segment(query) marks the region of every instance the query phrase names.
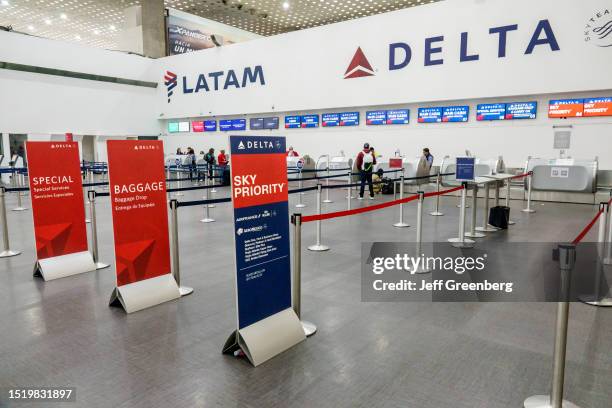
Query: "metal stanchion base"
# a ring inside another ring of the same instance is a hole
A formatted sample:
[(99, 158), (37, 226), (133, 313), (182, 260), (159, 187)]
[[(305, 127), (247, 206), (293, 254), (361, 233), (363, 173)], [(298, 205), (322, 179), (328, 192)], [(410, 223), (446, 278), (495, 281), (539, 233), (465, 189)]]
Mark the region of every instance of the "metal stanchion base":
[(443, 216), (444, 214), (444, 213), (437, 211), (433, 211), (435, 212), (430, 212), (429, 215), (432, 216)]
[(21, 251), (7, 250), (5, 251), (0, 252), (0, 258), (10, 257), (15, 256), (21, 254)]
[(213, 193), (217, 193), (217, 190), (213, 188), (213, 190), (212, 188), (210, 192)]
[(334, 201), (327, 199), (322, 201), (324, 203), (331, 203)]
[(96, 269), (97, 270), (106, 268), (110, 266), (111, 265), (107, 264), (101, 262), (97, 262), (95, 263)]
[(476, 231), (483, 232), (495, 232), (499, 231), (499, 229), (495, 227), (488, 225), (487, 226), (481, 227), (476, 227)]
[(309, 337), (316, 333), (317, 329), (317, 326), (313, 323), (306, 321), (302, 320), (301, 323), (306, 337)]
[(297, 208), (303, 208), (307, 206), (304, 204), (298, 204), (294, 206)]
[(313, 244), (315, 245), (308, 246), (308, 250), (313, 251), (319, 252), (326, 251), (330, 249), (330, 247), (325, 245), (319, 244)]
[(479, 232), (473, 232), (475, 233), (470, 232), (466, 232), (464, 235), (465, 237), (474, 238), (482, 238), (486, 236), (486, 234)]
[(525, 208), (527, 209), (523, 209), (520, 211), (527, 213), (535, 213), (536, 211), (532, 209), (529, 209)]
[(184, 194), (179, 192), (178, 192), (174, 194), (175, 197), (179, 197), (184, 196)]
[[(551, 404), (550, 397), (549, 395), (537, 395), (527, 398), (524, 402), (524, 408), (554, 408)], [(563, 400), (562, 405), (563, 408), (579, 408), (579, 406), (569, 401)]]
[(214, 204), (210, 204), (206, 207), (211, 208), (215, 208), (215, 205)]
[[(465, 208), (470, 208), (470, 205), (468, 204), (466, 204)], [(456, 205), (457, 208), (461, 208), (461, 205), (459, 204)]]
[(199, 221), (203, 223), (208, 223), (215, 222), (215, 220), (211, 218), (204, 218)]
[(402, 222), (399, 222), (392, 225), (395, 227), (402, 228), (407, 227), (411, 226), (410, 225), (406, 223)]
[(462, 240), (458, 238), (449, 238), (447, 241), (451, 243), (453, 247), (460, 248), (470, 248), (474, 247), (475, 243), (475, 241), (470, 239), (465, 238)]
[(581, 295), (583, 296), (579, 296), (579, 300), (583, 303), (593, 306), (606, 307), (612, 307), (612, 299), (611, 297), (607, 297), (605, 296), (601, 298), (597, 298), (593, 295)]
[(193, 288), (185, 286), (180, 286), (179, 289), (180, 296), (186, 296), (192, 294), (194, 290)]
[(12, 211), (24, 211), (28, 209), (29, 208), (21, 207), (15, 207), (17, 208), (13, 208)]

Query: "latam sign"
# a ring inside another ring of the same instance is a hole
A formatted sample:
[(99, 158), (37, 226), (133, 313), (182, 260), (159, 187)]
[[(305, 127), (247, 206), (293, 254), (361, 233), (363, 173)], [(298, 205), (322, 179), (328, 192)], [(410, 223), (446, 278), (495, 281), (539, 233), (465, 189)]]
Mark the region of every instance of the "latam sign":
[(189, 78), (186, 76), (182, 76), (182, 92), (185, 94), (225, 90), (232, 88), (244, 88), (252, 85), (265, 85), (264, 71), (261, 65), (257, 65), (253, 67), (245, 67), (242, 71), (237, 74), (235, 70), (231, 69), (227, 71), (214, 71), (205, 74), (201, 73), (195, 78)]

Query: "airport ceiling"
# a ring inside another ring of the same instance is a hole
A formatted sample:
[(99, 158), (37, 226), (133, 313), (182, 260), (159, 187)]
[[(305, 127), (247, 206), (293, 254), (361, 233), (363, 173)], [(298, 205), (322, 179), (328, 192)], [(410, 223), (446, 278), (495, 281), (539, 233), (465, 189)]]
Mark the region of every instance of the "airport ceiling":
[[(429, 3), (442, 0), (165, 0), (166, 6), (221, 22), (235, 27), (266, 36), (312, 27)], [(108, 49), (118, 49), (118, 39), (123, 26), (123, 9), (148, 0), (0, 0), (0, 26), (11, 26), (13, 30), (43, 37), (76, 42)]]

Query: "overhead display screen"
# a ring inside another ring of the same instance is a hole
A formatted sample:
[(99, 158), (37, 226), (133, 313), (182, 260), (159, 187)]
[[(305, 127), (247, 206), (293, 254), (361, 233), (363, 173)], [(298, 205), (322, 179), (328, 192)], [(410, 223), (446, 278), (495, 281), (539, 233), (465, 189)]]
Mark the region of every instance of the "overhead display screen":
[(549, 103), (549, 110), (548, 117), (551, 118), (582, 117), (583, 116), (584, 104), (584, 99), (565, 99), (563, 100), (551, 100)]
[(207, 132), (213, 132), (217, 130), (217, 121), (215, 120), (208, 120), (204, 121), (204, 131)]
[(285, 129), (301, 128), (301, 120), (300, 116), (285, 116)]
[(321, 118), (323, 127), (332, 127), (339, 126), (339, 124), (340, 118), (338, 113), (323, 113)]
[(584, 100), (584, 113), (583, 111), (585, 117), (606, 116), (612, 116), (612, 97), (601, 97), (599, 98), (590, 98)]
[(506, 120), (523, 119), (535, 119), (537, 114), (537, 102), (533, 101), (534, 102), (518, 102), (508, 103), (506, 106)]
[(278, 129), (279, 127), (279, 117), (267, 117), (262, 119), (264, 119), (264, 129)]
[(231, 121), (231, 130), (236, 131), (242, 131), (246, 130), (246, 119), (234, 119), (232, 120)]
[(367, 111), (366, 114), (366, 125), (382, 125), (386, 124), (387, 118), (387, 111), (383, 110), (378, 110), (376, 111)]
[(178, 125), (178, 131), (181, 132), (189, 132), (190, 130), (190, 122), (179, 122)]
[(220, 131), (231, 131), (232, 129), (232, 120), (220, 120), (219, 123), (219, 127)]
[(437, 123), (442, 122), (442, 107), (428, 107), (424, 108), (418, 108), (418, 123)]
[(258, 130), (263, 129), (264, 125), (264, 118), (251, 118), (249, 122), (249, 126), (250, 130)]
[(338, 124), (341, 126), (358, 126), (359, 124), (359, 112), (343, 112), (339, 114), (340, 123)]
[(315, 128), (319, 127), (319, 116), (318, 114), (314, 114), (312, 115), (303, 115), (301, 118), (301, 127), (304, 128)]
[(444, 107), (442, 111), (442, 122), (467, 122), (469, 113), (469, 106), (451, 106), (449, 107)]
[(168, 122), (168, 132), (171, 133), (175, 133), (179, 131), (179, 126), (178, 122)]
[(386, 113), (386, 123), (391, 125), (398, 124), (409, 124), (409, 109), (397, 109), (395, 110), (388, 110)]
[(194, 121), (193, 120), (192, 125), (193, 132), (204, 132), (204, 122), (202, 121)]
[(476, 112), (477, 121), (506, 120), (506, 103), (497, 103), (495, 104), (481, 104), (477, 105), (477, 114)]

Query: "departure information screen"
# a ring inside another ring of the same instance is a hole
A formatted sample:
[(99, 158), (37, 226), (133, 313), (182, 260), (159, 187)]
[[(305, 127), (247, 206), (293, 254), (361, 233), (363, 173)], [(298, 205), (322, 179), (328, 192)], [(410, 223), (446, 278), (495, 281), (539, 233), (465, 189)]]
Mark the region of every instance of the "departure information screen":
[(340, 126), (358, 126), (359, 124), (359, 112), (343, 112), (339, 114), (340, 124)]
[(469, 106), (450, 106), (448, 107), (444, 107), (442, 111), (442, 122), (467, 122), (469, 113)]
[(584, 100), (584, 117), (605, 116), (612, 116), (612, 97), (603, 97), (599, 98), (592, 98)]
[(497, 103), (495, 104), (481, 104), (477, 105), (477, 121), (503, 120), (505, 120), (506, 116), (506, 103)]
[(387, 111), (383, 110), (378, 110), (376, 111), (367, 111), (366, 114), (366, 125), (382, 125), (386, 124), (387, 116)]
[(551, 100), (549, 103), (549, 112), (548, 114), (549, 118), (583, 117), (584, 107), (584, 99), (565, 99), (563, 100)]
[(423, 108), (418, 108), (418, 123), (438, 123), (442, 122), (442, 107), (427, 107)]
[(537, 114), (537, 102), (518, 102), (508, 103), (506, 106), (506, 120), (523, 119), (535, 119)]
[(285, 129), (287, 129), (300, 128), (301, 124), (301, 120), (300, 116), (285, 116)]
[(339, 126), (340, 116), (338, 113), (323, 113), (321, 118), (323, 127), (332, 127)]
[(386, 119), (386, 123), (391, 125), (400, 124), (409, 124), (409, 109), (397, 109), (395, 110), (388, 110), (386, 113), (387, 118)]
[(303, 115), (301, 118), (301, 127), (304, 128), (315, 128), (319, 127), (319, 115), (315, 114), (311, 115)]

